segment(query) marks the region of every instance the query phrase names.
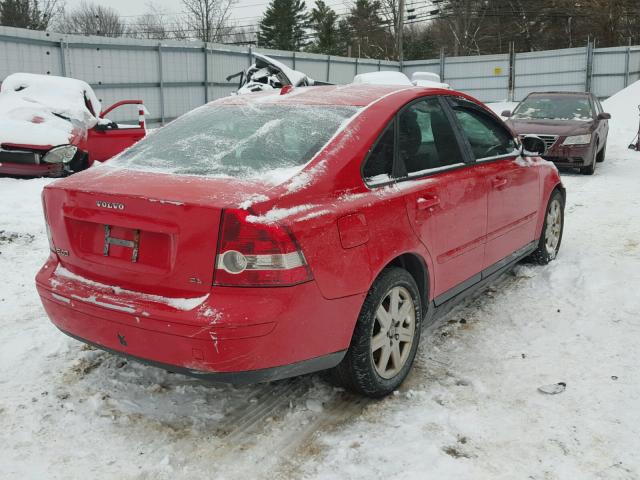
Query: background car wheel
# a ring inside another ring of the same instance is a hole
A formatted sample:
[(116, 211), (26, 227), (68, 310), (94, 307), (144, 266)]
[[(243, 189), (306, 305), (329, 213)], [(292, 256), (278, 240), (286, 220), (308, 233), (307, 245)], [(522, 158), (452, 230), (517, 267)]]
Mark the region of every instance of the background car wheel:
[(423, 312), (421, 298), (415, 280), (406, 270), (394, 267), (385, 269), (374, 283), (365, 300), (354, 331), (350, 346), (342, 362), (331, 372), (333, 379), (343, 386), (357, 393), (376, 398), (390, 394), (401, 384), (410, 370), (415, 357), (419, 342)]
[(73, 159), (69, 162), (68, 167), (71, 172), (75, 173), (79, 172), (88, 168), (88, 159), (87, 155), (83, 152), (77, 152)]
[(580, 168), (580, 173), (584, 174), (585, 175), (592, 175), (595, 173), (597, 160), (597, 151), (598, 147), (596, 146), (592, 155), (592, 158), (590, 164), (586, 166)]
[(598, 154), (596, 158), (597, 163), (601, 163), (605, 160), (607, 144), (605, 143), (603, 147), (599, 153)]
[(554, 190), (549, 201), (546, 211), (542, 231), (536, 251), (529, 257), (532, 261), (541, 265), (546, 265), (556, 257), (559, 250), (562, 238), (564, 225), (564, 199), (560, 191)]

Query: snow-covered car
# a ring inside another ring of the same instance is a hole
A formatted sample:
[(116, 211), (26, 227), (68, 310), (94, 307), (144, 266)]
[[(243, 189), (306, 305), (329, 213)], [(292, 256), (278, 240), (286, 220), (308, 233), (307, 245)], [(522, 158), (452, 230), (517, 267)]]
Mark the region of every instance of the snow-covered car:
[(240, 77), (237, 93), (239, 95), (269, 90), (279, 89), (287, 86), (296, 87), (319, 85), (328, 85), (328, 83), (316, 81), (302, 72), (290, 68), (282, 63), (262, 54), (254, 53), (255, 62), (248, 69), (227, 77), (227, 81)]
[(394, 85), (411, 87), (415, 86), (431, 88), (448, 89), (452, 89), (449, 85), (441, 82), (439, 75), (429, 72), (414, 72), (411, 79), (403, 72), (393, 71), (377, 71), (355, 75), (353, 82), (355, 84), (380, 85)]
[[(145, 136), (145, 108), (141, 100), (128, 100), (120, 101), (103, 111), (101, 103), (90, 86), (84, 81), (68, 78), (44, 75), (17, 73), (7, 77), (0, 86), (0, 175), (25, 176), (61, 176), (88, 168), (96, 161), (105, 161), (132, 145)], [(139, 121), (137, 125), (120, 125), (105, 118), (108, 113), (119, 107), (132, 104), (138, 106)]]
[(411, 79), (412, 83), (416, 86), (436, 88), (451, 89), (450, 85), (442, 82), (439, 74), (428, 72), (422, 72), (418, 71), (413, 73)]

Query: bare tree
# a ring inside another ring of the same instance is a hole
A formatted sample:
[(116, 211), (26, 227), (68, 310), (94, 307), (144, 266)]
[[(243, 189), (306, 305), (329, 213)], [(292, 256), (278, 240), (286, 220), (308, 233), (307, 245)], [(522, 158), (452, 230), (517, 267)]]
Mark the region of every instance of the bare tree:
[(182, 0), (186, 13), (186, 23), (192, 35), (201, 40), (207, 42), (222, 42), (226, 36), (230, 34), (232, 29), (228, 24), (232, 6), (236, 3), (236, 0)]
[(126, 26), (119, 14), (115, 9), (101, 5), (92, 3), (82, 2), (80, 6), (74, 10), (64, 14), (57, 25), (57, 29), (63, 33), (71, 33), (87, 35), (94, 35), (114, 37), (123, 36), (126, 31)]
[(128, 31), (128, 35), (134, 38), (151, 39), (157, 39), (159, 40), (173, 38), (173, 26), (167, 21), (166, 12), (150, 3), (147, 3), (147, 9), (144, 14), (136, 18), (129, 26)]
[(223, 42), (225, 43), (237, 45), (249, 45), (256, 44), (257, 39), (256, 34), (252, 32), (248, 29), (241, 27), (233, 26), (229, 26), (230, 31), (225, 35)]

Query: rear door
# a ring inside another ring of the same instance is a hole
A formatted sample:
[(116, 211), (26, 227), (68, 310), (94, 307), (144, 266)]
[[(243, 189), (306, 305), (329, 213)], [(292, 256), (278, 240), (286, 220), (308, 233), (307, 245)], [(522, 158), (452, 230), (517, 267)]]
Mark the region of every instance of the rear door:
[(461, 97), (452, 97), (449, 101), (459, 125), (467, 141), (467, 146), (475, 160), (477, 177), (482, 178), (488, 191), (487, 235), (483, 269), (490, 269), (499, 266), (499, 262), (528, 244), (534, 240), (539, 202), (539, 169), (534, 167), (535, 160), (522, 158), (519, 153), (516, 143), (508, 129), (496, 118), (478, 105)]
[(452, 117), (440, 97), (431, 96), (407, 105), (398, 115), (398, 162), (400, 166), (401, 184), (406, 191), (405, 199), (408, 215), (415, 232), (428, 250), (432, 258), (435, 278), (434, 293), (436, 304), (441, 303), (480, 279), (484, 255), (484, 242), (487, 225), (487, 185), (483, 178), (477, 174), (465, 151), (461, 149), (459, 132), (452, 127)]

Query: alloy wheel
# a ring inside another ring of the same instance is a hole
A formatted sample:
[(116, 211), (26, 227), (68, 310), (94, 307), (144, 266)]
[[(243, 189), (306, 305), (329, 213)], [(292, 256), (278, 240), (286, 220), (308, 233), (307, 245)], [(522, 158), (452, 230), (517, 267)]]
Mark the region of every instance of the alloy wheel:
[(548, 254), (551, 258), (555, 258), (561, 235), (562, 229), (562, 209), (559, 200), (555, 199), (550, 204), (546, 219), (545, 246)]
[(412, 296), (406, 288), (399, 286), (395, 286), (389, 290), (376, 310), (375, 319), (372, 332), (370, 353), (372, 357), (374, 368), (379, 376), (386, 379), (392, 378), (400, 372), (409, 357), (414, 340), (416, 327), (415, 306)]

